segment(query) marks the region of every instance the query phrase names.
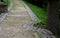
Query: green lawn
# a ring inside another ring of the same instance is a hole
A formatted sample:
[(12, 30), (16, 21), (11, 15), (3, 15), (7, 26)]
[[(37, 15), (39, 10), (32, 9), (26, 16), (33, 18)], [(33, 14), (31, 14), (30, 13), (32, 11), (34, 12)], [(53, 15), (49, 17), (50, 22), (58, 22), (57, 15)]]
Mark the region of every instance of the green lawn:
[(43, 24), (46, 24), (47, 13), (47, 9), (45, 8), (41, 8), (28, 2), (26, 1), (24, 1), (31, 9), (37, 17), (41, 20)]

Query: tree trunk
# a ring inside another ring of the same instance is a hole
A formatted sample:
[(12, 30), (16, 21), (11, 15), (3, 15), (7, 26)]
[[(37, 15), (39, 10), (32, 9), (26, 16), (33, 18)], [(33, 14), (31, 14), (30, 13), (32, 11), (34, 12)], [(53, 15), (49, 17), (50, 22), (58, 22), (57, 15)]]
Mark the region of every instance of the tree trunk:
[(59, 17), (58, 13), (60, 12), (58, 12), (59, 6), (59, 1), (49, 1), (48, 12), (48, 18), (47, 16), (48, 20), (47, 18), (46, 28), (51, 31), (54, 35), (58, 34), (58, 31), (59, 27), (58, 29), (59, 25)]

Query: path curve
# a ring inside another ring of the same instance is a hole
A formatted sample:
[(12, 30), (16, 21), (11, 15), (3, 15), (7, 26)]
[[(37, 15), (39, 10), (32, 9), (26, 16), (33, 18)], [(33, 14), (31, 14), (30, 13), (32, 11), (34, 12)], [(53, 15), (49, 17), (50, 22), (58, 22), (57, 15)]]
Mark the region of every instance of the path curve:
[[(33, 31), (30, 29), (27, 28), (32, 24), (32, 20), (29, 14), (25, 8), (23, 3), (19, 0), (12, 0), (13, 4), (13, 7), (7, 15), (5, 19), (0, 23), (0, 38), (39, 38), (38, 33), (34, 31)], [(32, 29), (34, 28), (32, 27), (31, 27)]]

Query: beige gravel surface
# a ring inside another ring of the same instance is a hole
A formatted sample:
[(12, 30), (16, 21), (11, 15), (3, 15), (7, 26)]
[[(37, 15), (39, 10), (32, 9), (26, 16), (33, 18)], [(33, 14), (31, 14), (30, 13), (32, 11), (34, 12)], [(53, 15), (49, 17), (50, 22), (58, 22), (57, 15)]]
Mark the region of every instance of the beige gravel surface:
[(32, 23), (32, 22), (31, 18), (29, 14), (25, 8), (22, 2), (23, 1), (18, 0), (14, 0), (12, 1), (13, 3), (13, 7), (11, 11), (10, 9), (10, 11), (7, 15), (5, 19), (0, 23), (0, 38), (39, 38), (37, 32), (25, 29), (23, 26), (24, 24), (28, 23)]

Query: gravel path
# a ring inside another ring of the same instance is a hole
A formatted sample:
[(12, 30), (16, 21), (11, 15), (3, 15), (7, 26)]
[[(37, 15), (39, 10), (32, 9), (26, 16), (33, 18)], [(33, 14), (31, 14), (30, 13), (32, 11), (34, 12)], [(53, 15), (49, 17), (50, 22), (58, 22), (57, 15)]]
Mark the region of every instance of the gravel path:
[(23, 3), (19, 0), (14, 0), (12, 1), (13, 3), (13, 7), (11, 11), (10, 9), (10, 11), (6, 16), (6, 17), (0, 24), (0, 38), (39, 38), (38, 33), (34, 31), (32, 31), (32, 30), (28, 28), (30, 26), (33, 30), (33, 27), (29, 25), (32, 25), (32, 20), (29, 14), (25, 8)]

